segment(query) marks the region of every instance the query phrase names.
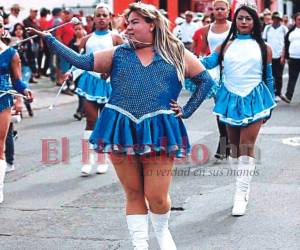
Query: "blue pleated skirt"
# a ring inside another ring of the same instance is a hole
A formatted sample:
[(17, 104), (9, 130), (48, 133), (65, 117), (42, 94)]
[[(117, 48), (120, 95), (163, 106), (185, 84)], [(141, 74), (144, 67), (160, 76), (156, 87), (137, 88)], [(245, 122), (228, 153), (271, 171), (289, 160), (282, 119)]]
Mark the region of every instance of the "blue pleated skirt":
[(81, 76), (78, 81), (78, 85), (75, 91), (78, 95), (82, 96), (88, 100), (94, 102), (96, 102), (100, 104), (107, 103), (109, 99), (111, 92), (111, 87), (110, 83), (106, 80), (100, 78), (88, 73), (86, 70)]
[(179, 158), (187, 155), (190, 150), (190, 146), (186, 129), (181, 119), (174, 116), (174, 114), (161, 114), (147, 118), (138, 123), (135, 122), (125, 115), (113, 109), (105, 107), (101, 113), (96, 123), (95, 128), (90, 138), (90, 142), (98, 152), (112, 152), (125, 153), (131, 155), (141, 155), (156, 152), (165, 152)]
[(219, 116), (221, 122), (233, 126), (247, 126), (252, 123), (256, 122), (260, 120), (269, 118), (271, 114), (271, 110), (276, 106), (276, 104), (272, 95), (266, 85), (262, 82), (252, 90), (247, 96), (243, 97), (231, 92), (222, 84), (217, 94), (216, 99), (216, 103), (214, 108), (213, 113)]

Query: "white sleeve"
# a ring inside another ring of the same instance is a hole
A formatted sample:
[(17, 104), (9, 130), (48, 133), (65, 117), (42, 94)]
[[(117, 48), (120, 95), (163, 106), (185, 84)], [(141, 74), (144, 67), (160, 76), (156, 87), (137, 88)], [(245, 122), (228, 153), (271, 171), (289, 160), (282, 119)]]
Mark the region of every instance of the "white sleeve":
[(267, 38), (267, 32), (269, 25), (265, 26), (265, 27), (263, 31), (262, 37), (265, 41)]

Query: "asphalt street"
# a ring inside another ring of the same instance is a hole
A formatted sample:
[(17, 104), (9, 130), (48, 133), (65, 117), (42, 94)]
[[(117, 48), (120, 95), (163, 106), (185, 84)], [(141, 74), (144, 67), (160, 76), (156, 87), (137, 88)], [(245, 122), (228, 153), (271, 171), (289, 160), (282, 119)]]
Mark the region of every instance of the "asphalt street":
[[(34, 117), (30, 118), (25, 114), (24, 119), (17, 126), (19, 133), (16, 143), (16, 171), (7, 174), (5, 189), (5, 202), (0, 205), (0, 250), (31, 249), (102, 249), (132, 249), (126, 225), (124, 207), (124, 194), (111, 165), (107, 174), (80, 177), (82, 151), (81, 140), (85, 122), (73, 120), (73, 114), (76, 108), (76, 97), (60, 96), (56, 107), (50, 112), (48, 108), (58, 88), (53, 88), (51, 84), (45, 81), (34, 86), (37, 101), (34, 105)], [(171, 189), (172, 209), (170, 228), (179, 250), (267, 250), (271, 249), (296, 250), (300, 249), (300, 118), (300, 89), (298, 80), (294, 98), (291, 104), (280, 102), (274, 111), (271, 119), (262, 127), (257, 143), (257, 175), (253, 179), (248, 210), (244, 217), (231, 217), (231, 211), (235, 180), (227, 163), (215, 164), (213, 157), (217, 145), (218, 137), (216, 122), (212, 112), (213, 103), (210, 99), (204, 103), (191, 118), (185, 121), (192, 144), (207, 149), (209, 161), (204, 164), (196, 160), (176, 165)], [(51, 159), (57, 160), (56, 164), (50, 164), (45, 157), (46, 150), (42, 143), (51, 140), (52, 145), (57, 151), (52, 151)], [(151, 229), (150, 240), (150, 249), (159, 249)], [(180, 98), (180, 103), (185, 103), (189, 96), (185, 91)], [(197, 159), (202, 159), (205, 155), (200, 154)]]

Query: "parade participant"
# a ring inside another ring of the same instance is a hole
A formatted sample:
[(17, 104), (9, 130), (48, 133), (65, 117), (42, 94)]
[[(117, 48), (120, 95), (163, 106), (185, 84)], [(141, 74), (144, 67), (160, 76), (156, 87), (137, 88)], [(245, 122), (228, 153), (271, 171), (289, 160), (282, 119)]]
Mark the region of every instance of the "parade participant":
[[(74, 36), (74, 31), (73, 26), (75, 25), (71, 22), (70, 22), (74, 15), (73, 10), (70, 8), (67, 8), (63, 9), (62, 21), (59, 25), (63, 24), (67, 24), (55, 30), (55, 34), (56, 38), (67, 46), (69, 45)], [(57, 74), (56, 85), (60, 87), (63, 83), (65, 79), (64, 74), (70, 69), (71, 65), (66, 61), (58, 56), (57, 59)]]
[[(108, 75), (90, 71), (85, 71), (80, 77), (78, 81), (78, 85), (75, 91), (77, 94), (85, 98), (84, 104), (84, 108), (86, 119), (86, 127), (82, 138), (88, 140), (93, 130), (98, 116), (109, 99), (111, 92), (111, 87), (108, 79)], [(117, 34), (113, 33), (109, 30), (109, 25), (111, 21), (112, 14), (108, 6), (104, 4), (98, 4), (95, 9), (94, 18), (95, 31), (84, 38), (81, 43), (80, 48), (85, 48), (85, 53), (88, 54), (98, 51), (104, 50), (123, 43), (122, 37)], [(90, 152), (89, 155), (89, 162), (84, 164), (81, 169), (81, 173), (85, 176), (91, 173), (93, 165), (97, 164), (96, 173), (101, 174), (106, 172), (108, 168), (108, 159), (105, 154), (105, 159), (101, 159), (102, 162), (98, 162), (96, 153)]]
[[(66, 58), (69, 62), (82, 69), (104, 73), (111, 72), (112, 94), (98, 119), (90, 140), (99, 152), (111, 152), (111, 159), (119, 179), (126, 193), (126, 217), (134, 249), (148, 249), (148, 210), (160, 248), (164, 250), (177, 249), (168, 228), (168, 223), (170, 215), (171, 201), (169, 195), (169, 191), (172, 175), (166, 174), (160, 175), (160, 171), (171, 173), (174, 163), (174, 156), (183, 156), (190, 149), (186, 130), (181, 119), (177, 115), (187, 119), (200, 105), (211, 89), (214, 82), (197, 58), (190, 52), (184, 48), (183, 44), (170, 32), (168, 20), (152, 5), (140, 3), (132, 3), (126, 13), (127, 27), (126, 33), (129, 43), (115, 48), (84, 55), (78, 55), (58, 42), (53, 36), (38, 31), (34, 31), (39, 35), (43, 36), (51, 48)], [(176, 101), (181, 90), (185, 77), (189, 77), (197, 85), (197, 89), (184, 107), (180, 109)]]
[(181, 25), (180, 26), (180, 36), (181, 40), (186, 48), (189, 50), (192, 50), (193, 38), (193, 36), (198, 27), (198, 25), (197, 24), (193, 22), (194, 14), (194, 13), (190, 11), (186, 11), (185, 14), (185, 19)]
[[(31, 92), (27, 89), (27, 85), (21, 80), (21, 68), (20, 59), (15, 49), (9, 47), (0, 40), (0, 92), (0, 132), (0, 203), (4, 202), (3, 201), (3, 194), (4, 182), (6, 167), (6, 162), (4, 158), (4, 152), (6, 137), (10, 122), (11, 116), (11, 108), (13, 104), (13, 100), (11, 94), (4, 92), (12, 89), (8, 78), (11, 78), (12, 84), (14, 89), (20, 93), (25, 95), (28, 99), (32, 100), (32, 96)], [(2, 17), (0, 17), (0, 33), (1, 39), (4, 32), (4, 26)]]
[(288, 31), (287, 27), (281, 24), (282, 18), (281, 14), (278, 12), (272, 12), (272, 24), (266, 26), (263, 33), (263, 39), (271, 46), (272, 50), (273, 59), (272, 60), (272, 70), (274, 79), (275, 93), (275, 101), (277, 102), (281, 100), (281, 96), (283, 77), (283, 71), (285, 62), (284, 57), (284, 42), (285, 36)]
[(288, 68), (289, 78), (287, 86), (286, 94), (282, 96), (281, 95), (282, 100), (289, 104), (291, 102), (294, 92), (297, 81), (300, 71), (300, 37), (300, 12), (299, 12), (294, 15), (295, 25), (290, 29), (285, 38), (285, 57), (288, 58), (288, 63), (289, 67)]
[[(196, 56), (199, 56), (201, 51), (202, 51), (202, 42), (203, 44), (202, 34), (204, 31), (203, 27), (196, 30), (193, 36), (193, 51)], [(205, 14), (202, 20), (202, 22), (203, 26), (209, 25), (210, 24), (212, 20), (211, 19), (211, 15)], [(210, 52), (208, 46), (207, 48), (207, 52), (206, 50), (205, 55), (208, 55)]]
[(15, 148), (14, 142), (15, 138), (14, 138), (16, 130), (14, 130), (14, 123), (18, 123), (21, 121), (22, 103), (22, 98), (18, 96), (15, 98), (13, 107), (11, 111), (12, 111), (11, 121), (9, 127), (6, 137), (5, 150), (5, 157), (7, 165), (6, 169), (6, 173), (11, 172), (15, 170), (14, 162)]
[[(20, 23), (16, 23), (11, 34), (12, 35), (10, 44), (12, 45), (19, 44), (18, 45), (14, 47), (16, 48), (20, 57), (21, 62), (22, 80), (26, 83), (28, 83), (32, 77), (32, 73), (36, 68), (36, 62), (33, 49), (34, 45), (32, 44), (34, 43), (32, 39), (31, 39), (26, 42), (25, 42), (18, 44), (19, 41), (21, 41), (26, 38), (25, 33), (25, 27)], [(24, 102), (26, 108), (30, 117), (34, 116), (33, 111), (30, 102), (25, 99)]]
[[(206, 57), (207, 50), (212, 51), (216, 50), (217, 46), (222, 44), (222, 43), (228, 35), (231, 24), (231, 22), (227, 20), (229, 13), (229, 2), (226, 0), (215, 0), (213, 3), (213, 13), (215, 21), (211, 24), (203, 27), (202, 30), (202, 46), (201, 55)], [(230, 152), (230, 148), (228, 145), (228, 138), (226, 128), (226, 126), (220, 122), (217, 116), (217, 122), (219, 133), (219, 141), (218, 145), (217, 150), (214, 156), (216, 158), (217, 162), (225, 159), (229, 156)], [(220, 70), (218, 66), (216, 68), (209, 70), (209, 72), (215, 81), (219, 84), (220, 78)], [(217, 87), (214, 91), (215, 92), (217, 91)]]
[(271, 116), (271, 111), (276, 105), (274, 99), (274, 91), (272, 71), (272, 52), (270, 47), (263, 41), (261, 33), (261, 24), (254, 5), (244, 4), (239, 7), (235, 13), (233, 22), (229, 33), (223, 44), (216, 49), (210, 56), (202, 61), (207, 68), (211, 68), (218, 65), (222, 67), (221, 78), (223, 83), (217, 93), (214, 112), (219, 118), (222, 123), (226, 124), (228, 134), (231, 147), (231, 156), (238, 159), (237, 170), (236, 185), (232, 215), (237, 216), (244, 215), (245, 213), (248, 201), (250, 188), (250, 182), (255, 170), (254, 148), (256, 139), (263, 122)]
[[(86, 32), (82, 23), (79, 23), (74, 25), (74, 30), (75, 32), (74, 37), (70, 43), (69, 46), (71, 48), (75, 51), (79, 53), (80, 51), (80, 46), (84, 37), (85, 37), (86, 33)], [(74, 118), (80, 121), (83, 118), (84, 114), (84, 102), (85, 98), (83, 96), (79, 95), (78, 96), (78, 106), (73, 116)], [(74, 83), (76, 87), (77, 87), (79, 79), (82, 74), (83, 71), (72, 67), (69, 72), (66, 73), (65, 76), (70, 78)], [(71, 90), (71, 84), (69, 84), (67, 89), (62, 91), (66, 94), (72, 95), (75, 90)], [(67, 82), (70, 83), (69, 79)]]

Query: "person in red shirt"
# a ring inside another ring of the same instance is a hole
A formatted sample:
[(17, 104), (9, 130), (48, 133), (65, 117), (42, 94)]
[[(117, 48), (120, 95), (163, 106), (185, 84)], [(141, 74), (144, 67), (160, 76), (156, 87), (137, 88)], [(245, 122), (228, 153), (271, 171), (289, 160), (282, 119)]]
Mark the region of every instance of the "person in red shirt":
[[(201, 26), (198, 30), (197, 29), (193, 36), (193, 52), (198, 58), (201, 52), (202, 46), (202, 42), (203, 38), (202, 36), (204, 31)], [(202, 21), (203, 26), (209, 25), (212, 21), (211, 16), (206, 14), (203, 18)], [(210, 52), (208, 47), (205, 55), (208, 55)]]
[[(68, 46), (73, 38), (74, 36), (74, 30), (73, 26), (75, 26), (71, 23), (68, 24), (56, 30), (56, 38), (65, 45)], [(61, 85), (64, 80), (64, 75), (69, 69), (71, 65), (65, 60), (63, 58), (59, 57), (59, 62), (58, 64), (59, 70), (57, 82), (58, 85)], [(71, 9), (64, 9), (63, 12), (63, 23), (69, 22), (72, 18), (73, 17), (73, 13)]]
[[(50, 53), (48, 48), (46, 44), (41, 39), (41, 45), (38, 56), (38, 65), (39, 73), (46, 76), (47, 75), (47, 71), (49, 67), (50, 63)], [(40, 11), (40, 17), (38, 20), (39, 25), (41, 30), (45, 31), (46, 30), (50, 29), (52, 26), (52, 20), (49, 20), (48, 18), (48, 14), (50, 14), (50, 10), (46, 9), (47, 8), (42, 8)], [(44, 56), (45, 56), (45, 60), (44, 67), (42, 67), (42, 61)]]

